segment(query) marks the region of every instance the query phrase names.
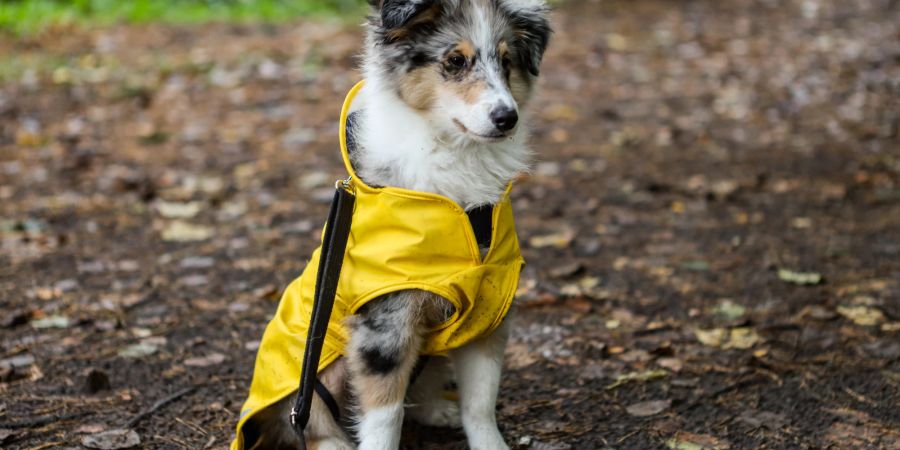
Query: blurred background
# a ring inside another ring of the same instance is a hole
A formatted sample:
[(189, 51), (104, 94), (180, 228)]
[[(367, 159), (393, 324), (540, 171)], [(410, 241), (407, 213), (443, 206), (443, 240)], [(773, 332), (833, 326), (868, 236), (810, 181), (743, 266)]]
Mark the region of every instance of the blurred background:
[[(900, 2), (893, 0), (571, 0), (554, 2), (554, 35), (543, 66), (540, 92), (531, 107), (537, 166), (512, 194), (527, 265), (519, 289), (519, 315), (508, 350), (498, 415), (507, 442), (519, 449), (613, 449), (900, 448), (900, 45)], [(365, 4), (356, 0), (0, 0), (0, 448), (226, 448), (248, 387), (260, 335), (285, 285), (300, 273), (318, 238), (336, 178), (344, 177), (337, 145), (337, 119), (343, 95), (356, 82)], [(467, 448), (461, 432), (407, 426), (404, 448)]]

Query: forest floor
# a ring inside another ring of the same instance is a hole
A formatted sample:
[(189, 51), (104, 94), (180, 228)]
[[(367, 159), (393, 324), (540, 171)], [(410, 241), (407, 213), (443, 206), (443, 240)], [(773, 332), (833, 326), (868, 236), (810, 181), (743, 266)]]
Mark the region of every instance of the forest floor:
[[(564, 3), (554, 14), (555, 33), (543, 67), (540, 93), (531, 106), (537, 167), (512, 193), (526, 260), (498, 407), (500, 428), (516, 449), (895, 449), (900, 447), (900, 2), (892, 0), (824, 1), (609, 0)], [(335, 180), (344, 176), (335, 137), (341, 98), (360, 76), (355, 69), (361, 36), (358, 26), (301, 20), (290, 25), (118, 26), (94, 30), (60, 28), (26, 38), (0, 38), (0, 449), (116, 448), (107, 431), (129, 428), (145, 448), (226, 448), (248, 387), (259, 339), (284, 287), (300, 273), (318, 238)], [(462, 432), (408, 426), (404, 443), (410, 449), (466, 448)]]

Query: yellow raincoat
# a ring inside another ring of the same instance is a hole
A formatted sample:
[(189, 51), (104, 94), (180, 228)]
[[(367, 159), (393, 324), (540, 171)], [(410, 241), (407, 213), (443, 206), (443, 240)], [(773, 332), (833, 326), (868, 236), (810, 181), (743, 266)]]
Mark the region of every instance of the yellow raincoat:
[[(401, 290), (420, 289), (434, 293), (450, 301), (456, 307), (453, 316), (426, 335), (423, 353), (432, 355), (444, 353), (490, 333), (499, 325), (510, 307), (524, 262), (519, 249), (509, 197), (509, 187), (493, 210), (491, 247), (483, 259), (466, 212), (456, 203), (440, 195), (391, 187), (376, 188), (368, 186), (356, 175), (350, 162), (346, 138), (346, 123), (352, 100), (363, 85), (360, 81), (347, 95), (340, 117), (340, 147), (355, 198), (351, 228), (333, 311), (329, 324), (318, 369), (319, 373), (343, 354), (349, 335), (342, 322), (366, 303), (382, 295)], [(303, 273), (288, 286), (283, 295), (275, 316), (267, 326), (258, 351), (250, 393), (242, 409), (231, 450), (243, 450), (242, 426), (252, 415), (277, 402), (298, 388), (307, 331), (311, 315), (320, 248), (314, 251)]]

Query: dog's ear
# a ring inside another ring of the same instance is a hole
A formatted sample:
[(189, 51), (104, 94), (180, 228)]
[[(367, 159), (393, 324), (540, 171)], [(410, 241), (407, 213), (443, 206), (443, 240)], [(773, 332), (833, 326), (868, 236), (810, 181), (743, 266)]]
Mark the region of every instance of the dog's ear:
[(525, 68), (532, 75), (538, 77), (542, 58), (552, 32), (549, 21), (549, 9), (543, 1), (534, 1), (526, 7), (513, 12), (511, 22), (515, 31), (518, 62), (520, 66)]
[(368, 0), (372, 6), (377, 8), (380, 3), (380, 13), (382, 26), (387, 30), (396, 30), (406, 26), (415, 18), (421, 14), (437, 6), (440, 0)]

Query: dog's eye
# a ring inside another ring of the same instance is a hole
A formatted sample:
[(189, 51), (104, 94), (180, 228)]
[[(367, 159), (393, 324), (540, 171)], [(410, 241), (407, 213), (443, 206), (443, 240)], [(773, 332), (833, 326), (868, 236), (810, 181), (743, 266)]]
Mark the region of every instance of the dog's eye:
[(465, 68), (467, 62), (465, 57), (457, 54), (458, 55), (452, 55), (448, 60), (450, 66), (457, 69)]

